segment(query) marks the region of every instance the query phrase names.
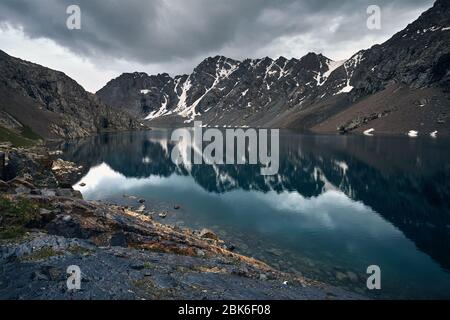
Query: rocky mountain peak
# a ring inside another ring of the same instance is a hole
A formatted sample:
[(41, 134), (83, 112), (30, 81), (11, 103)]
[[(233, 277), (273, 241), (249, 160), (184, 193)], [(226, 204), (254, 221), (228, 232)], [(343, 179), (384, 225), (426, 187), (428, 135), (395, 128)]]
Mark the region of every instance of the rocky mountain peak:
[(201, 62), (190, 75), (178, 76), (174, 78), (166, 77), (162, 80), (155, 76), (150, 76), (144, 87), (139, 83), (128, 85), (114, 85), (110, 83), (97, 93), (107, 103), (133, 111), (137, 116), (153, 121), (157, 119), (164, 123), (165, 119), (170, 119), (169, 125), (184, 124), (198, 118), (208, 125), (219, 126), (235, 126), (256, 125), (269, 126), (291, 120), (291, 113), (305, 113), (319, 105), (325, 105), (330, 109), (326, 115), (310, 115), (306, 126), (322, 120), (334, 112), (340, 111), (347, 105), (381, 91), (394, 84), (414, 89), (436, 86), (443, 88), (450, 87), (450, 38), (449, 1), (439, 0), (416, 21), (384, 43), (356, 53), (347, 60), (334, 61), (320, 53), (310, 52), (298, 59), (281, 57), (274, 59), (268, 57), (238, 61), (220, 55), (208, 58)]
[(217, 56), (215, 57), (209, 57), (204, 60), (194, 69), (193, 74), (203, 72), (205, 72), (213, 76), (218, 72), (226, 73), (231, 70), (236, 68), (241, 62), (222, 56)]
[(289, 60), (286, 58), (282, 56), (280, 56), (277, 60), (276, 58), (276, 63), (279, 65), (283, 65), (287, 63)]
[(0, 52), (0, 110), (24, 125), (32, 129), (39, 135), (45, 138), (74, 138), (83, 137), (103, 131), (127, 130), (140, 128), (140, 123), (127, 113), (121, 112), (102, 103), (97, 96), (87, 92), (74, 80), (62, 73), (33, 63), (9, 56), (5, 52)]

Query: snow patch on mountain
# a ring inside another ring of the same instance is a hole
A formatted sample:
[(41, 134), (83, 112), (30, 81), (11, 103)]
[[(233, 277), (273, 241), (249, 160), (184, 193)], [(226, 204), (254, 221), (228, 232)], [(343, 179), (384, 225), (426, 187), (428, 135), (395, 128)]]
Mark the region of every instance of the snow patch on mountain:
[(145, 119), (146, 120), (150, 120), (161, 116), (166, 114), (167, 112), (168, 99), (167, 95), (165, 95), (163, 96), (164, 100), (159, 110), (156, 110), (150, 113)]
[[(207, 89), (203, 95), (199, 98), (190, 106), (180, 113), (183, 117), (187, 117), (190, 118), (184, 122), (186, 123), (192, 122), (199, 113), (196, 113), (196, 108), (206, 95), (214, 89), (222, 80), (227, 78), (238, 68), (238, 64), (232, 64), (228, 62), (226, 58), (220, 57), (216, 64), (216, 70), (215, 79), (211, 87)], [(225, 59), (225, 61), (222, 60)]]
[(322, 74), (318, 74), (316, 79), (318, 87), (319, 86), (321, 86), (325, 84), (329, 77), (333, 72), (344, 64), (347, 60), (341, 60), (337, 61), (329, 60), (327, 62), (327, 68), (328, 70)]
[[(179, 100), (177, 106), (174, 111), (176, 113), (180, 113), (180, 114), (184, 112), (188, 109), (187, 100), (187, 94), (190, 89), (191, 89), (192, 85), (189, 76), (183, 84), (182, 82), (182, 93), (178, 96)], [(180, 79), (177, 84), (178, 85), (174, 88), (176, 89), (180, 84), (181, 79)]]
[(360, 51), (351, 58), (348, 60), (343, 64), (345, 69), (346, 75), (346, 82), (344, 87), (339, 91), (336, 94), (348, 93), (352, 91), (354, 87), (350, 84), (350, 82), (353, 76), (355, 70), (364, 59), (364, 51)]

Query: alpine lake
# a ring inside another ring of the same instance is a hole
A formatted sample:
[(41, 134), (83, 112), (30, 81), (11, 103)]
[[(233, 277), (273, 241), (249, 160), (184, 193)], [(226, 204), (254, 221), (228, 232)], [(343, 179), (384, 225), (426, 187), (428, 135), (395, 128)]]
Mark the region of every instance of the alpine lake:
[[(145, 213), (164, 223), (195, 229), (209, 228), (238, 252), (261, 260), (276, 268), (347, 289), (373, 298), (406, 299), (450, 298), (450, 138), (410, 137), (315, 135), (280, 130), (279, 169), (276, 175), (262, 176), (258, 165), (240, 165), (176, 164), (170, 159), (175, 143), (170, 140), (172, 129), (156, 129), (151, 131), (105, 134), (81, 140), (65, 142), (57, 147), (64, 152), (61, 157), (83, 166), (83, 172), (74, 188), (81, 191), (85, 199), (103, 201), (137, 208), (142, 205), (135, 199), (145, 199)], [(367, 267), (372, 265), (380, 266), (381, 273), (381, 290), (368, 290), (366, 284), (368, 276)]]

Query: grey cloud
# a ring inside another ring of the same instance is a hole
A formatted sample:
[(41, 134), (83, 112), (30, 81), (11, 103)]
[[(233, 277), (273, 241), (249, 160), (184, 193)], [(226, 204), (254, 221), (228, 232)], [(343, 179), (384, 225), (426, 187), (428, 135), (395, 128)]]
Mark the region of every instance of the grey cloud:
[[(337, 47), (349, 40), (356, 41), (370, 33), (365, 27), (367, 5), (379, 4), (387, 17), (395, 17), (412, 10), (424, 9), (432, 5), (433, 0), (336, 0), (321, 1), (317, 0), (187, 0), (54, 0), (2, 0), (0, 4), (0, 23), (22, 28), (26, 35), (32, 38), (48, 38), (78, 54), (94, 60), (109, 58), (123, 59), (144, 64), (168, 64), (172, 61), (193, 61), (208, 55), (229, 51), (236, 58), (251, 57), (262, 52), (280, 38), (301, 35), (316, 39), (318, 44), (313, 48), (304, 48), (306, 52), (314, 49), (325, 50), (327, 45)], [(71, 4), (79, 4), (82, 10), (82, 30), (72, 31), (66, 28), (66, 7)], [(388, 34), (397, 31), (389, 29), (396, 27), (395, 23), (387, 23), (382, 32)], [(279, 48), (279, 52), (283, 52), (283, 48)], [(278, 51), (271, 48), (270, 52)]]

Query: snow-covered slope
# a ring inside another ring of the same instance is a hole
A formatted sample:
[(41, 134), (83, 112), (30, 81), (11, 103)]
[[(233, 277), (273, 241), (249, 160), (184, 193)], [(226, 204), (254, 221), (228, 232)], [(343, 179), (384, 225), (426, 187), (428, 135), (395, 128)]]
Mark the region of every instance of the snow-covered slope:
[[(243, 125), (264, 117), (267, 110), (283, 110), (322, 98), (325, 91), (332, 94), (338, 94), (341, 90), (340, 85), (345, 86), (345, 81), (339, 84), (334, 91), (325, 85), (335, 70), (344, 65), (345, 61), (333, 61), (319, 54), (310, 53), (300, 59), (288, 59), (281, 57), (275, 60), (268, 58), (238, 61), (221, 56), (206, 59), (194, 69), (192, 74), (172, 78), (166, 74), (152, 76), (142, 73), (124, 74), (110, 82), (97, 93), (105, 102), (113, 106), (130, 110), (143, 119), (151, 120), (169, 116), (179, 116), (185, 124), (195, 119), (204, 120), (209, 125)], [(255, 118), (250, 122), (248, 118)]]

